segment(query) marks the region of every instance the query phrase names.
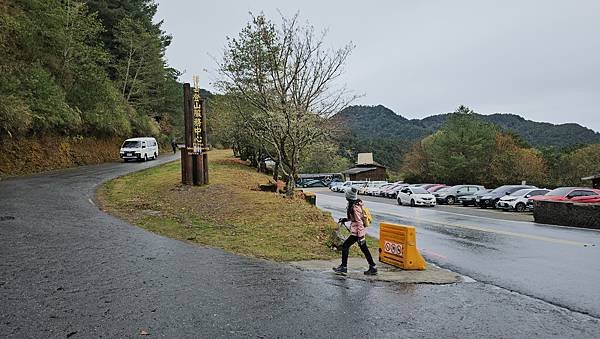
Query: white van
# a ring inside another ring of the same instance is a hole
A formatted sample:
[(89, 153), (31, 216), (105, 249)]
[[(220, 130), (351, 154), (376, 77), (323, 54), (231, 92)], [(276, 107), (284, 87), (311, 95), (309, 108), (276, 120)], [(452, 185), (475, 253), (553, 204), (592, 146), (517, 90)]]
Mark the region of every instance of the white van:
[(125, 162), (131, 159), (136, 160), (142, 160), (146, 161), (150, 159), (156, 159), (159, 155), (158, 145), (155, 138), (149, 137), (139, 137), (125, 140), (120, 150), (120, 156)]

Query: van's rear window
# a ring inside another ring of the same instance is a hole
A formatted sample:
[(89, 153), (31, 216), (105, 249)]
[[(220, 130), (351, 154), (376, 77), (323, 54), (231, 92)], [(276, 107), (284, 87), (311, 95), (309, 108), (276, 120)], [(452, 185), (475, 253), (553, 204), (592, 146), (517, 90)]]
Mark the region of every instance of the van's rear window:
[(138, 148), (140, 146), (140, 142), (138, 141), (125, 141), (122, 147), (125, 148)]

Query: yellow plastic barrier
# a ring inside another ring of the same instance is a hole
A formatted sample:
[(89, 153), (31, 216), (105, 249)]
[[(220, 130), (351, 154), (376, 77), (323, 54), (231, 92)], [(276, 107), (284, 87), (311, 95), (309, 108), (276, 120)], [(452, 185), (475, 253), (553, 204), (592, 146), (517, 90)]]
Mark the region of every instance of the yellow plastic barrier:
[(422, 270), (426, 269), (426, 263), (416, 247), (416, 231), (414, 227), (387, 223), (380, 223), (379, 252), (379, 261), (385, 263), (407, 270)]

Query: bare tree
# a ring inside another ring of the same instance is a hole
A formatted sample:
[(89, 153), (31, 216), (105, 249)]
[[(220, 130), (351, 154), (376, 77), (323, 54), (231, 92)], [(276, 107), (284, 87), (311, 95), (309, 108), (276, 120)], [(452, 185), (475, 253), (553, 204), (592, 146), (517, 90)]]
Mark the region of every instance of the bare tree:
[(344, 71), (343, 67), (353, 48), (351, 42), (339, 49), (327, 49), (324, 44), (325, 32), (317, 34), (313, 26), (298, 24), (298, 13), (289, 19), (282, 16), (281, 24), (276, 26), (262, 14), (253, 17), (237, 38), (228, 38), (228, 44), (219, 67), (221, 78), (219, 84), (224, 91), (236, 99), (239, 110), (239, 119), (243, 120), (246, 129), (265, 144), (264, 149), (273, 151), (271, 156), (281, 165), (280, 169), (285, 176), (288, 193), (292, 194), (302, 152), (311, 145), (322, 140), (328, 134), (327, 119), (355, 99), (344, 86), (336, 87), (335, 83)]

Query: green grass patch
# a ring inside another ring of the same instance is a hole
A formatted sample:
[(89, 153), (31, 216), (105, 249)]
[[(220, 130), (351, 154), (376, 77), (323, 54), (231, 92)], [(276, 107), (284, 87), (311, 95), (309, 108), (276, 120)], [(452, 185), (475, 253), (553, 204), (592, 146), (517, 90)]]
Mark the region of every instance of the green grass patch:
[[(98, 200), (105, 210), (147, 230), (172, 238), (220, 248), (238, 254), (280, 261), (335, 258), (340, 256), (339, 252), (330, 249), (331, 234), (337, 227), (330, 215), (298, 198), (290, 199), (274, 193), (258, 191), (258, 185), (269, 182), (269, 177), (256, 171), (233, 157), (231, 151), (210, 151), (209, 156), (209, 172), (210, 184), (202, 187), (183, 186), (180, 182), (180, 162), (174, 162), (115, 179), (102, 186), (98, 192)], [(370, 238), (369, 243), (372, 250), (377, 248), (377, 244)], [(353, 249), (352, 255), (360, 255), (358, 249)]]

